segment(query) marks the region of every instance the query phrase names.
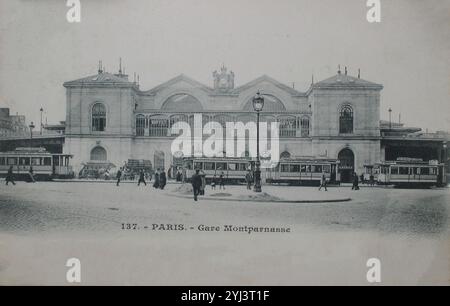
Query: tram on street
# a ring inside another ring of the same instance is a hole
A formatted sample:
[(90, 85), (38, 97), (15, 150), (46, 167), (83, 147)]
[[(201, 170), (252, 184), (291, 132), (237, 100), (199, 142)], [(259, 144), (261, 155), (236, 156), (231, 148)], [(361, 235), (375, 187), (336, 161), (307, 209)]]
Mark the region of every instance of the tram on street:
[(241, 183), (245, 182), (245, 177), (248, 170), (254, 171), (255, 162), (249, 158), (229, 158), (225, 157), (223, 158), (215, 157), (211, 158), (201, 157), (191, 157), (187, 158), (183, 158), (183, 177), (185, 181), (190, 181), (197, 169), (204, 173), (207, 184), (208, 182), (209, 184), (214, 176), (218, 178), (222, 175), (226, 183), (231, 184)]
[(266, 169), (266, 183), (283, 183), (291, 185), (310, 186), (319, 186), (324, 173), (329, 184), (336, 185), (340, 184), (340, 177), (338, 169), (339, 160), (324, 158), (315, 158), (303, 158), (281, 159), (276, 167), (272, 168)]
[(17, 148), (13, 151), (9, 152), (0, 152), (0, 177), (6, 177), (7, 173), (11, 166), (13, 167), (14, 180), (30, 180), (30, 170), (32, 170), (34, 180), (50, 180), (54, 178), (66, 178), (73, 177), (74, 174), (69, 162), (73, 155), (67, 154), (56, 154), (47, 152), (45, 148), (39, 148)]
[(435, 160), (429, 161), (423, 161), (422, 159), (400, 158), (395, 161), (386, 161), (375, 165), (379, 168), (378, 181), (379, 184), (388, 185), (393, 185), (399, 187), (404, 187), (415, 188), (437, 186), (444, 186), (446, 181), (445, 174), (445, 165)]

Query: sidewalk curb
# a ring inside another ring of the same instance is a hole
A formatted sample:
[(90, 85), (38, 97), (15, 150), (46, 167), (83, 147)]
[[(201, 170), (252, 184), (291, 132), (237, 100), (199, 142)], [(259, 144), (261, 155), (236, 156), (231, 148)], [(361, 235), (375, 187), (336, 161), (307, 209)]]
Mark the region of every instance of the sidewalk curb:
[[(322, 200), (278, 200), (274, 201), (266, 200), (260, 200), (242, 199), (213, 197), (209, 197), (199, 196), (198, 199), (209, 200), (225, 201), (232, 202), (248, 202), (275, 203), (286, 203), (290, 204), (301, 203), (305, 204), (308, 203), (329, 203), (348, 202), (352, 200), (351, 198), (334, 199)], [(193, 201), (193, 196), (184, 196), (171, 193), (172, 194), (168, 194), (169, 196), (188, 199), (192, 199)]]

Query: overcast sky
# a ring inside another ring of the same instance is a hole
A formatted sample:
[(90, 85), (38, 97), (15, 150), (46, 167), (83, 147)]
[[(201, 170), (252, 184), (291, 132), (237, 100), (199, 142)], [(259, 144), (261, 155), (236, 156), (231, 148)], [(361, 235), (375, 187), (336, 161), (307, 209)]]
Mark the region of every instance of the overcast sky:
[(65, 91), (63, 82), (95, 74), (98, 60), (102, 59), (108, 72), (117, 72), (118, 60), (122, 56), (126, 72), (132, 76), (135, 71), (140, 74), (141, 90), (147, 90), (181, 73), (212, 86), (212, 72), (224, 64), (235, 72), (237, 87), (265, 73), (290, 87), (294, 81), (297, 90), (306, 91), (313, 73), (316, 81), (324, 79), (336, 73), (338, 64), (348, 67), (350, 75), (357, 75), (357, 69), (361, 67), (361, 78), (385, 85), (381, 98), (381, 117), (387, 120), (389, 107), (393, 108), (393, 119), (397, 120), (400, 112), (403, 121), (410, 125), (437, 130), (450, 130), (450, 56), (450, 0), (381, 0), (381, 23), (368, 23), (366, 19), (366, 0), (127, 0), (81, 0), (81, 23), (68, 23), (66, 19), (66, 0), (0, 0), (0, 107), (10, 107), (12, 112), (26, 115), (28, 121), (39, 122), (39, 107), (44, 107), (49, 123), (65, 120)]

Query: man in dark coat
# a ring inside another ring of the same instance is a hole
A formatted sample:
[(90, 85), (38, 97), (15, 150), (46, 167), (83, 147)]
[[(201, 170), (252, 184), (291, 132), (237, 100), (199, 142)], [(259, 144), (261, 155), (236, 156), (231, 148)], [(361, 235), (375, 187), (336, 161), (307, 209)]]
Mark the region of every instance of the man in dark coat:
[(359, 190), (359, 179), (357, 173), (356, 175), (356, 171), (353, 175), (353, 183), (352, 190)]
[(146, 184), (147, 186), (145, 179), (145, 173), (143, 169), (141, 169), (139, 175), (138, 186), (140, 186), (140, 183), (144, 183), (146, 187)]
[(159, 174), (160, 170), (158, 168), (155, 174), (155, 180), (153, 186), (153, 187), (157, 189), (160, 188), (160, 172)]
[(250, 187), (252, 186), (253, 178), (252, 174), (250, 170), (248, 170), (246, 174), (245, 178), (247, 185), (247, 189), (249, 190), (253, 189)]
[(163, 190), (167, 182), (166, 174), (165, 174), (164, 170), (163, 170), (160, 175), (160, 184), (159, 182), (160, 186), (158, 187)]
[(117, 172), (116, 176), (117, 182), (116, 181), (116, 186), (119, 186), (121, 180), (122, 172), (122, 168), (120, 168)]
[(6, 179), (5, 182), (6, 180), (6, 184), (7, 186), (10, 181), (13, 185), (16, 185), (14, 181), (13, 172), (13, 166), (10, 166), (10, 167), (7, 173)]
[(202, 185), (202, 179), (199, 173), (200, 171), (201, 170), (197, 169), (195, 174), (192, 176), (191, 181), (193, 187), (194, 199), (196, 201), (198, 200), (198, 196)]

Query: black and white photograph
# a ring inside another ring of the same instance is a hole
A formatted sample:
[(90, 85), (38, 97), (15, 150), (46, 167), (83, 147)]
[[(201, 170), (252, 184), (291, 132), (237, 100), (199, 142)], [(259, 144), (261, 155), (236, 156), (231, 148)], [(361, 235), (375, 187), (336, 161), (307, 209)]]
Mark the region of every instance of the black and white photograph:
[[(446, 0), (116, 0), (1, 0), (0, 5), (0, 286), (185, 286), (171, 301), (207, 303), (275, 302), (272, 286), (450, 286), (450, 1)], [(226, 290), (237, 285), (243, 290)]]

